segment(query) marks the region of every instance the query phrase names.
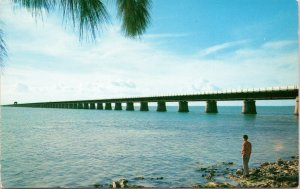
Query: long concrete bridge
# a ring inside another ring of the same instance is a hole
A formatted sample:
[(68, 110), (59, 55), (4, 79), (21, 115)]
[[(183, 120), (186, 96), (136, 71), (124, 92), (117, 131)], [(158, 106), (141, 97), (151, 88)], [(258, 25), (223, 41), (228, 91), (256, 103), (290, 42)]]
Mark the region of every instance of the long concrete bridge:
[(288, 86), (284, 87), (276, 87), (252, 89), (233, 90), (210, 92), (204, 92), (196, 94), (175, 95), (159, 96), (138, 97), (126, 98), (101, 99), (93, 100), (80, 100), (68, 101), (46, 102), (28, 103), (20, 104), (16, 103), (4, 106), (17, 107), (48, 108), (82, 109), (113, 110), (112, 104), (114, 104), (114, 110), (122, 110), (122, 103), (126, 103), (126, 111), (134, 111), (134, 103), (140, 103), (140, 111), (149, 111), (148, 102), (157, 102), (157, 112), (163, 112), (167, 111), (166, 102), (179, 102), (178, 112), (189, 112), (188, 102), (197, 101), (206, 101), (205, 113), (218, 113), (217, 101), (243, 101), (242, 113), (247, 114), (257, 114), (255, 101), (260, 100), (273, 100), (296, 99), (294, 112), (297, 116), (299, 114), (298, 97), (298, 86)]

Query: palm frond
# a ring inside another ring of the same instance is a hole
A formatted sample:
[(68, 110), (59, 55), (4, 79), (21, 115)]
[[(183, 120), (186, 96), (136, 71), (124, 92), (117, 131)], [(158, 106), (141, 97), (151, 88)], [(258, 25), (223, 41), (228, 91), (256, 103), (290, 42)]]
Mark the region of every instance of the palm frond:
[(21, 7), (25, 8), (31, 12), (34, 17), (41, 16), (43, 16), (43, 11), (49, 12), (52, 9), (56, 6), (56, 1), (54, 0), (13, 0), (13, 2)]
[(150, 15), (149, 11), (151, 4), (150, 0), (117, 0), (118, 14), (118, 15), (121, 19), (122, 23), (122, 28), (126, 36), (133, 37), (139, 36), (144, 33), (147, 27), (150, 22)]
[[(109, 22), (109, 16), (105, 6), (101, 0), (34, 0), (11, 0), (16, 4), (30, 11), (34, 17), (43, 16), (44, 12), (50, 12), (61, 11), (63, 16), (63, 20), (67, 23), (71, 22), (74, 29), (79, 32), (79, 38), (82, 39), (85, 37), (89, 38), (91, 36), (94, 40), (96, 37), (96, 32), (102, 28), (103, 24)], [(122, 29), (126, 36), (133, 37), (139, 36), (144, 33), (150, 21), (150, 15), (149, 11), (150, 7), (150, 0), (116, 0), (118, 9), (118, 14), (122, 22)]]
[(63, 12), (64, 20), (68, 22), (70, 20), (71, 20), (74, 27), (79, 27), (79, 35), (81, 40), (84, 36), (89, 37), (90, 34), (95, 40), (96, 36), (96, 31), (100, 29), (101, 29), (101, 24), (106, 23), (108, 22), (109, 18), (108, 14), (104, 5), (101, 0), (61, 0), (60, 3), (60, 8), (61, 8)]
[(6, 46), (5, 42), (3, 38), (3, 32), (1, 28), (0, 31), (0, 68), (4, 66), (4, 62), (3, 64), (5, 58), (7, 57), (7, 53)]

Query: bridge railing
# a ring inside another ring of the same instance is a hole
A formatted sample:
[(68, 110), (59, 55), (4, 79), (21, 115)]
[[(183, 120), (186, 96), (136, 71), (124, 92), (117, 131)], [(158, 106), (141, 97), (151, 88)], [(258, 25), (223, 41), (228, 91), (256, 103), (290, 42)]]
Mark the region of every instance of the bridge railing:
[[(161, 94), (160, 94), (148, 96), (149, 97), (162, 97), (179, 96), (198, 95), (203, 95), (216, 94), (220, 94), (237, 93), (241, 93), (258, 92), (262, 92), (279, 91), (283, 91), (299, 89), (297, 85), (293, 85), (291, 86), (278, 86), (274, 87), (258, 88), (237, 89), (221, 90), (214, 91), (210, 91), (192, 92), (187, 94), (187, 93), (166, 94), (165, 95)], [(124, 99), (127, 98), (136, 98), (134, 97), (124, 97)]]

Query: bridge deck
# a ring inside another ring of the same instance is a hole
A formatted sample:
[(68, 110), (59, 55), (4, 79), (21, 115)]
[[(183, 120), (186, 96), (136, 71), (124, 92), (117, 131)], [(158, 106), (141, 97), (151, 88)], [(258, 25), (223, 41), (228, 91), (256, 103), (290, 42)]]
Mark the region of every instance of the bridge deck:
[[(113, 103), (120, 102), (118, 103), (131, 102), (154, 102), (163, 101), (167, 102), (190, 101), (207, 101), (211, 100), (222, 101), (226, 101), (249, 100), (270, 100), (291, 99), (295, 99), (298, 95), (298, 86), (293, 86), (291, 87), (278, 87), (259, 89), (236, 90), (224, 91), (211, 92), (207, 92), (196, 94), (175, 95), (157, 96), (139, 97), (119, 98), (105, 99), (83, 100), (62, 101), (50, 102), (45, 102), (27, 103), (22, 105), (33, 105), (53, 103), (92, 103), (103, 102), (101, 103), (109, 102)], [(8, 106), (13, 106), (12, 104)]]

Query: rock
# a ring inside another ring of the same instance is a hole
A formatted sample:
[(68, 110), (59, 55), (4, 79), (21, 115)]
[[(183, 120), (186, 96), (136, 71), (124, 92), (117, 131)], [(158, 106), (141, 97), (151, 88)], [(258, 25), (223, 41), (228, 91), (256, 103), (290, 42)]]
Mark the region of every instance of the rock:
[(281, 165), (285, 162), (281, 159), (278, 159), (277, 161), (277, 165)]
[(223, 165), (234, 165), (234, 162), (222, 162)]
[(115, 181), (113, 181), (112, 184), (112, 188), (120, 188), (120, 186), (119, 182)]
[(93, 187), (98, 188), (103, 186), (98, 183), (97, 183), (93, 185), (95, 186)]
[(270, 164), (269, 162), (264, 162), (264, 163), (260, 165), (262, 166), (266, 166)]
[(128, 188), (143, 188), (145, 186), (139, 185), (128, 185)]
[(136, 177), (133, 179), (138, 180), (142, 180), (146, 179), (142, 176), (138, 176), (140, 177)]
[(162, 177), (157, 177), (156, 180), (162, 180), (164, 178)]
[(210, 174), (210, 173), (204, 177), (208, 180), (212, 180), (213, 179), (213, 175)]
[(127, 186), (128, 180), (124, 179), (120, 179), (119, 181), (113, 181), (112, 184), (112, 188), (125, 188), (129, 186)]
[(240, 169), (237, 169), (236, 174), (237, 175), (242, 175), (243, 173), (244, 172)]
[(120, 183), (121, 188), (123, 188), (127, 186), (128, 180), (124, 179), (120, 179), (119, 183)]
[(272, 174), (274, 174), (276, 172), (276, 168), (274, 167), (270, 167), (267, 171)]
[(213, 182), (210, 182), (206, 183), (202, 185), (196, 185), (192, 187), (194, 188), (233, 188), (236, 186), (231, 185), (228, 183), (223, 183)]

